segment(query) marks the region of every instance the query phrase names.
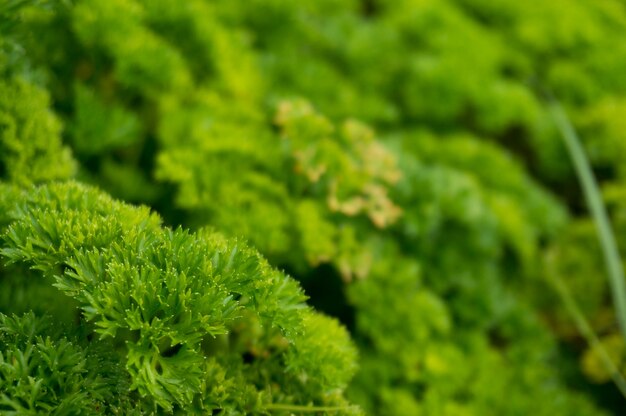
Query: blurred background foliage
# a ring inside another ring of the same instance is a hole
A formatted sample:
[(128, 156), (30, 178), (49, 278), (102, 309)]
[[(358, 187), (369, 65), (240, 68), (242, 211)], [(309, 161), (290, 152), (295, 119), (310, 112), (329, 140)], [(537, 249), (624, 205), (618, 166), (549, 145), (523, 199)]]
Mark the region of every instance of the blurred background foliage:
[(547, 279), (552, 272), (564, 280), (617, 366), (626, 371), (626, 347), (617, 327), (595, 229), (565, 149), (545, 104), (546, 94), (560, 99), (579, 132), (600, 184), (621, 248), (626, 244), (626, 3), (622, 0), (566, 0), (513, 2), (502, 0), (191, 0), (180, 2), (161, 0), (10, 0), (0, 7), (0, 176), (23, 184), (73, 177), (91, 183), (128, 202), (148, 204), (170, 224), (198, 228), (209, 225), (227, 235), (245, 238), (275, 265), (301, 280), (314, 306), (338, 318), (348, 327), (360, 350), (360, 369), (350, 388), (350, 396), (371, 415), (618, 414), (625, 404), (593, 349), (589, 349)]

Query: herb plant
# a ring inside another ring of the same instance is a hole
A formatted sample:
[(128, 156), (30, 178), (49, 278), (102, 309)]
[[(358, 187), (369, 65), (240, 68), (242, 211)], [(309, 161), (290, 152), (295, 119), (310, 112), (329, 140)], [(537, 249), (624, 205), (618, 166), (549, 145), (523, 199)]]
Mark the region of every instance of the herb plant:
[[(482, 415), (486, 414), (597, 415), (623, 407), (623, 399), (607, 381), (626, 366), (626, 349), (612, 305), (593, 226), (553, 117), (545, 104), (543, 88), (554, 92), (567, 110), (600, 181), (620, 247), (624, 236), (625, 49), (614, 41), (626, 32), (626, 10), (620, 0), (534, 1), (426, 0), (190, 0), (183, 2), (147, 0), (5, 0), (0, 9), (0, 414), (263, 414)], [(602, 349), (586, 348), (570, 315), (573, 306), (597, 333)], [(564, 306), (550, 284), (556, 275), (572, 296)]]

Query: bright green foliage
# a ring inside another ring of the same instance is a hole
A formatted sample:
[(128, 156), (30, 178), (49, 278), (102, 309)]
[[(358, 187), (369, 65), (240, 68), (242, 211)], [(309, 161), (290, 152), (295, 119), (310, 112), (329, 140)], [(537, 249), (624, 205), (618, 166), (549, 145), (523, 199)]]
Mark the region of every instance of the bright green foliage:
[[(25, 193), (5, 209), (11, 210), (12, 221), (5, 231), (5, 246), (0, 253), (12, 263), (23, 264), (39, 271), (58, 290), (77, 301), (86, 326), (99, 335), (99, 341), (92, 340), (92, 346), (111, 338), (125, 361), (131, 391), (137, 393), (130, 404), (148, 409), (195, 413), (221, 409), (231, 412), (252, 413), (263, 412), (263, 406), (269, 402), (295, 403), (342, 404), (340, 395), (327, 393), (344, 388), (354, 369), (354, 351), (344, 329), (328, 318), (319, 316), (303, 304), (305, 297), (296, 282), (269, 267), (257, 254), (240, 243), (227, 241), (218, 235), (205, 231), (197, 234), (162, 228), (158, 217), (144, 208), (135, 208), (115, 201), (98, 191), (71, 183), (41, 187)], [(81, 380), (60, 380), (52, 367), (50, 377), (35, 372), (38, 387), (63, 394), (58, 402), (46, 403), (30, 390), (22, 391), (9, 373), (2, 381), (16, 390), (6, 399), (17, 400), (32, 393), (28, 409), (44, 409), (47, 404), (51, 411), (62, 412), (64, 406), (86, 399), (64, 389), (82, 389)], [(255, 343), (254, 349), (264, 349), (260, 364), (245, 365), (242, 355), (250, 352), (236, 338), (242, 321), (256, 322), (263, 329), (246, 342)], [(9, 356), (26, 354), (34, 347), (38, 353), (32, 360), (46, 360), (53, 342), (60, 342), (58, 353), (63, 354), (66, 342), (32, 337), (6, 351)], [(67, 377), (81, 377), (86, 354), (80, 350), (58, 358), (77, 373)], [(235, 337), (234, 345), (215, 346), (215, 336)], [(215, 391), (213, 376), (223, 372), (224, 391)], [(28, 369), (17, 368), (19, 380), (30, 376)], [(275, 377), (277, 386), (259, 381)], [(44, 367), (32, 365), (33, 371), (43, 371)], [(111, 406), (105, 397), (101, 406)], [(19, 273), (10, 267), (6, 273)], [(15, 406), (8, 401), (5, 410)], [(87, 380), (95, 375), (86, 371)]]
[[(623, 77), (626, 48), (615, 42), (626, 27), (626, 12), (619, 0), (585, 1), (522, 2), (469, 0), (404, 0), (400, 1), (374, 0), (365, 2), (302, 2), (286, 4), (268, 1), (240, 2), (224, 1), (229, 17), (250, 28), (257, 42), (264, 71), (271, 83), (273, 95), (303, 95), (323, 111), (342, 117), (355, 116), (386, 127), (427, 126), (437, 131), (459, 130), (496, 139), (533, 159), (546, 177), (568, 183), (570, 179), (567, 159), (562, 157), (564, 150), (547, 114), (542, 110), (541, 95), (548, 88), (575, 111), (575, 121), (581, 128), (602, 103), (619, 101), (625, 90)], [(602, 134), (603, 143), (620, 143), (619, 136)], [(602, 124), (616, 124), (624, 117), (613, 117)], [(273, 17), (265, 12), (268, 7), (281, 13)], [(281, 25), (271, 26), (272, 18), (280, 19)], [(583, 135), (590, 143), (601, 138)]]
[(71, 128), (74, 141), (73, 148), (79, 153), (88, 155), (93, 154), (98, 154), (112, 148), (127, 146), (135, 142), (139, 133), (139, 122), (135, 116), (122, 108), (110, 106), (103, 102), (87, 87), (77, 83), (75, 87), (76, 93), (75, 107), (77, 111), (75, 125)]
[[(245, 114), (230, 114), (233, 110), (216, 108), (220, 104), (207, 97), (206, 101), (186, 110), (179, 126), (164, 126), (163, 134), (169, 137), (189, 137), (186, 143), (166, 142), (167, 148), (158, 156), (157, 177), (180, 185), (177, 200), (177, 205), (191, 211), (193, 223), (207, 222), (236, 236), (243, 235), (271, 257), (299, 268), (324, 262), (337, 261), (347, 279), (355, 272), (361, 262), (348, 252), (341, 256), (342, 247), (354, 239), (349, 228), (338, 229), (337, 222), (349, 222), (349, 217), (384, 227), (397, 220), (401, 210), (389, 199), (388, 188), (400, 178), (394, 156), (374, 139), (372, 132), (365, 126), (350, 120), (337, 127), (303, 101), (283, 101), (272, 122), (279, 131), (278, 135), (271, 133), (272, 125)], [(216, 112), (225, 113), (213, 125), (203, 126), (203, 118)], [(223, 180), (224, 172), (238, 172), (227, 181)], [(168, 114), (177, 114), (173, 108)]]
[[(619, 42), (626, 30), (626, 11), (619, 0), (534, 1), (476, 0), (187, 0), (77, 0), (12, 2), (7, 25), (0, 25), (3, 86), (20, 90), (19, 106), (32, 101), (37, 111), (23, 110), (0, 94), (0, 111), (8, 111), (20, 133), (30, 123), (53, 134), (22, 134), (25, 151), (0, 156), (4, 184), (0, 190), (0, 227), (7, 227), (4, 255), (15, 264), (0, 271), (0, 311), (48, 313), (72, 327), (80, 315), (87, 333), (98, 332), (127, 366), (120, 376), (133, 390), (117, 404), (100, 398), (107, 412), (156, 409), (190, 413), (222, 408), (225, 414), (298, 412), (299, 406), (327, 406), (353, 412), (342, 391), (371, 415), (604, 414), (576, 389), (585, 387), (580, 376), (567, 371), (577, 361), (559, 353), (563, 343), (581, 353), (583, 370), (596, 382), (608, 380), (593, 351), (582, 352), (566, 314), (543, 280), (551, 272), (563, 276), (618, 362), (626, 349), (613, 338), (614, 325), (593, 228), (581, 212), (582, 201), (563, 146), (543, 105), (544, 95), (555, 94), (566, 106), (603, 181), (619, 235), (624, 235), (624, 144), (626, 49)], [(163, 227), (155, 213), (116, 202), (97, 190), (73, 183), (21, 189), (24, 184), (71, 177), (73, 163), (61, 144), (58, 121), (41, 123), (42, 115), (64, 123), (62, 136), (78, 163), (78, 178), (128, 202), (149, 204), (175, 231)], [(287, 270), (304, 284), (313, 303), (346, 323), (359, 350), (359, 369), (353, 382), (355, 352), (342, 326), (305, 306), (301, 288), (268, 264)], [(30, 159), (37, 156), (49, 167), (30, 177)], [(71, 309), (58, 304), (59, 288)], [(245, 247), (243, 239), (269, 259)]]
[(0, 314), (0, 408), (5, 415), (34, 415), (43, 413), (53, 415), (78, 414), (96, 414), (103, 413), (106, 404), (113, 413), (119, 414), (122, 408), (127, 409), (131, 415), (133, 409), (126, 404), (128, 381), (115, 356), (103, 350), (97, 351), (95, 346), (83, 347), (77, 339), (69, 340), (61, 335), (59, 327), (53, 329), (49, 319), (37, 318), (32, 313), (21, 316), (8, 316)]
[[(445, 247), (445, 252), (438, 253), (436, 248), (429, 248), (426, 241), (412, 237), (416, 257), (424, 258), (421, 274), (417, 262), (399, 256), (394, 247), (380, 248), (381, 256), (373, 261), (374, 266), (366, 279), (354, 283), (349, 289), (349, 300), (357, 309), (357, 336), (363, 349), (361, 370), (350, 393), (371, 413), (403, 414), (404, 409), (413, 408), (426, 414), (464, 414), (479, 415), (495, 411), (499, 414), (531, 413), (544, 414), (565, 413), (596, 414), (597, 410), (567, 393), (558, 383), (548, 364), (552, 360), (553, 342), (529, 311), (501, 281), (510, 277), (497, 266), (498, 255), (488, 250), (471, 252), (472, 262), (462, 259), (460, 251), (467, 248), (465, 238), (448, 234), (448, 243), (439, 242), (438, 248)], [(461, 235), (473, 232), (460, 222), (451, 224), (448, 229), (458, 228)], [(451, 199), (446, 206), (462, 203), (463, 199)]]
[(33, 85), (21, 80), (0, 81), (0, 171), (14, 182), (22, 184), (58, 179), (65, 179), (73, 175), (75, 168), (75, 164), (68, 149), (61, 145), (59, 122), (49, 109), (49, 100), (46, 92)]

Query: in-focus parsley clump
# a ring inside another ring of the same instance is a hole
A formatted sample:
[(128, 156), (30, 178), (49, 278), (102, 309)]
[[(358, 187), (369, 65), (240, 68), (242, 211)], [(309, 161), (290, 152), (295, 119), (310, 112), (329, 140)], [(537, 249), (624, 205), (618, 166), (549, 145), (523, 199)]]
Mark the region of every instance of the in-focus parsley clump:
[[(261, 414), (274, 404), (312, 404), (345, 408), (345, 414), (357, 413), (340, 397), (355, 368), (355, 351), (345, 330), (333, 320), (318, 314), (304, 304), (306, 298), (295, 281), (269, 266), (254, 250), (206, 230), (195, 233), (163, 228), (158, 217), (145, 208), (137, 208), (113, 200), (101, 191), (71, 182), (31, 188), (18, 193), (3, 184), (0, 189), (15, 197), (3, 203), (2, 210), (10, 213), (3, 227), (3, 247), (0, 254), (9, 266), (3, 273), (24, 279), (43, 280), (60, 293), (56, 301), (73, 310), (62, 322), (57, 315), (51, 318), (59, 327), (49, 334), (32, 311), (24, 315), (1, 315), (3, 348), (1, 385), (5, 400), (0, 402), (0, 409), (7, 412), (80, 412), (97, 405), (103, 412), (152, 411), (203, 413), (222, 410), (230, 414)], [(49, 309), (31, 295), (29, 307), (44, 312)], [(11, 299), (6, 299), (3, 308), (11, 308)]]

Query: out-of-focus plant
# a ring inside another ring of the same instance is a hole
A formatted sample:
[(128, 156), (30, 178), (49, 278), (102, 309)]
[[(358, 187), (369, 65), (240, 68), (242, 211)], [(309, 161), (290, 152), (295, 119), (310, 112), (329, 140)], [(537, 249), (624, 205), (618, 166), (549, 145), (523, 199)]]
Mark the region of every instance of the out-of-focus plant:
[[(574, 298), (590, 293), (583, 307), (593, 325), (612, 327), (613, 317), (603, 297), (607, 289), (602, 281), (584, 276), (587, 270), (598, 276), (597, 260), (589, 244), (593, 230), (576, 213), (575, 183), (558, 134), (531, 85), (534, 78), (544, 79), (572, 110), (576, 127), (603, 132), (597, 139), (584, 142), (595, 168), (606, 175), (606, 197), (621, 207), (619, 102), (624, 92), (622, 50), (613, 43), (626, 29), (624, 8), (616, 0), (542, 2), (389, 0), (205, 1), (80, 0), (73, 2), (23, 2), (3, 29), (2, 74), (7, 83), (26, 83), (50, 96), (50, 110), (65, 126), (61, 137), (75, 155), (32, 182), (68, 178), (77, 166), (76, 177), (126, 201), (149, 204), (168, 224), (200, 230), (213, 226), (229, 240), (243, 237), (277, 267), (287, 270), (303, 283), (314, 305), (339, 317), (347, 325), (360, 352), (360, 369), (347, 393), (370, 414), (602, 414), (589, 399), (570, 387), (581, 380), (562, 379), (560, 343), (570, 343), (571, 323), (562, 317), (565, 311), (546, 290), (542, 260), (547, 245), (554, 250), (554, 268), (572, 270)], [(302, 333), (298, 349), (258, 320), (256, 306), (246, 302), (247, 312), (227, 330), (244, 344), (227, 363), (216, 361), (228, 374), (216, 373), (206, 387), (214, 386), (224, 409), (250, 409), (247, 394), (261, 394), (258, 411), (299, 412), (310, 402), (330, 414), (337, 405), (348, 412), (339, 384), (331, 391), (322, 387), (333, 378), (343, 386), (350, 376), (348, 360), (334, 361), (348, 345), (334, 321), (310, 322), (306, 325), (325, 333), (326, 350)], [(31, 192), (8, 187), (0, 201), (11, 207)], [(303, 371), (297, 355), (321, 352), (316, 367)], [(60, 138), (29, 158), (64, 152)], [(28, 171), (4, 170), (3, 178), (16, 186)], [(231, 400), (226, 398), (241, 381), (253, 386)], [(91, 196), (95, 191), (75, 185), (60, 185)], [(43, 284), (35, 290), (53, 299), (56, 293)], [(221, 390), (221, 380), (232, 375), (237, 381)], [(0, 212), (0, 222), (8, 224), (16, 218)], [(204, 241), (206, 230), (190, 238)], [(14, 282), (3, 269), (1, 281)], [(289, 370), (282, 376), (275, 372), (283, 365)], [(300, 388), (310, 378), (315, 387)]]

